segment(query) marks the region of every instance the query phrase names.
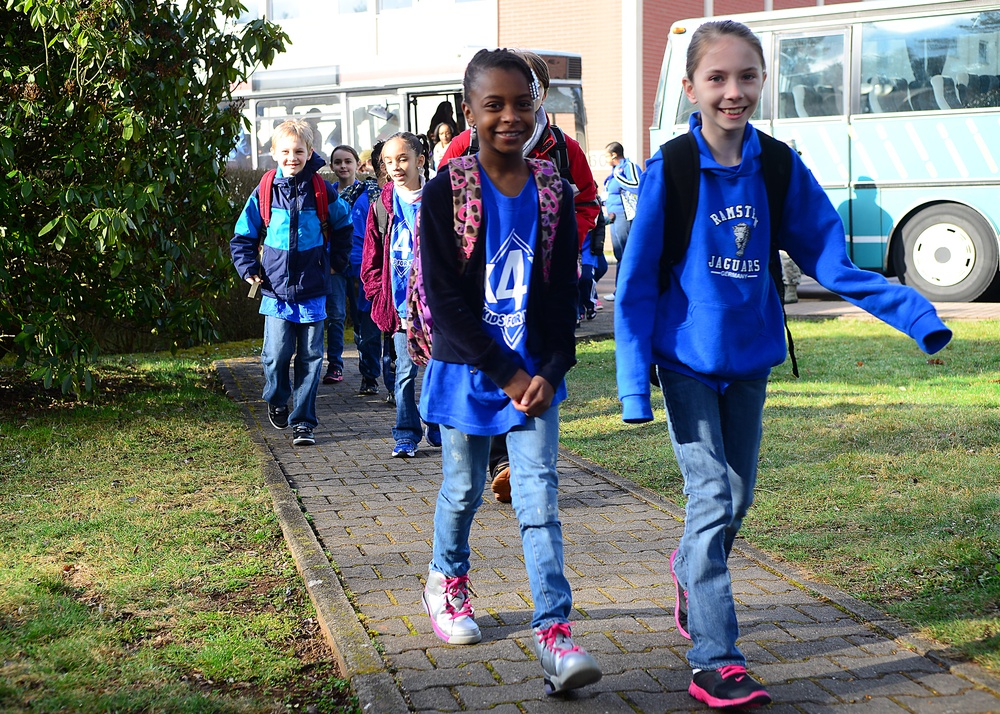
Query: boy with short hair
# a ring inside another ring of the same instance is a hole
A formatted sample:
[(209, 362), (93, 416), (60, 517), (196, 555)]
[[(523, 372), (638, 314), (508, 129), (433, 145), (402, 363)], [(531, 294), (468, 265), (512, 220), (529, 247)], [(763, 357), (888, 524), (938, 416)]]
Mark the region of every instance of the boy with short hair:
[[(266, 229), (261, 207), (260, 186), (254, 189), (237, 222), (231, 244), (232, 261), (239, 275), (251, 285), (260, 284), (262, 295), (260, 312), (265, 318), (262, 358), (265, 380), (263, 399), (267, 403), (269, 420), (276, 429), (292, 427), (294, 445), (314, 445), (313, 431), (318, 424), (315, 402), (322, 367), (326, 300), (331, 288), (331, 271), (343, 271), (349, 263), (353, 228), (347, 205), (328, 182), (322, 181), (328, 203), (328, 237), (323, 233), (312, 176), (326, 163), (313, 149), (313, 132), (302, 120), (287, 120), (274, 131), (271, 154), (278, 166), (270, 192), (270, 218)], [(289, 379), (289, 367), (295, 353), (293, 381)], [(287, 408), (289, 397), (293, 397), (292, 409)]]

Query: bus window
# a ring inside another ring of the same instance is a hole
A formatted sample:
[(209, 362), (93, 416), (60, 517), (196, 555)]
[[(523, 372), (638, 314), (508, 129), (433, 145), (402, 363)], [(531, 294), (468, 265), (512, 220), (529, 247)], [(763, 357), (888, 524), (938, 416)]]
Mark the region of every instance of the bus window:
[(866, 23), (862, 27), (862, 53), (861, 64), (863, 113), (948, 110), (1000, 106), (1000, 69), (997, 64), (1000, 45), (1000, 13), (994, 11), (973, 14), (929, 17)]
[(259, 168), (274, 168), (275, 164), (270, 156), (271, 138), (274, 129), (283, 121), (294, 118), (303, 119), (311, 126), (314, 136), (314, 150), (328, 160), (333, 147), (342, 143), (342, 115), (339, 95), (320, 95), (311, 97), (291, 97), (276, 99), (263, 99), (256, 102), (257, 155)]
[(402, 123), (402, 102), (398, 95), (362, 95), (349, 97), (348, 102), (352, 120), (353, 134), (351, 145), (360, 151), (374, 146), (377, 141), (384, 140), (401, 130)]
[(551, 86), (544, 102), (544, 107), (551, 123), (557, 126), (570, 136), (576, 138), (584, 152), (588, 151), (585, 131), (586, 123), (586, 116), (580, 87), (566, 86)]
[(779, 45), (779, 58), (776, 83), (778, 90), (776, 114), (778, 119), (813, 117), (840, 116), (844, 111), (844, 34), (781, 38)]

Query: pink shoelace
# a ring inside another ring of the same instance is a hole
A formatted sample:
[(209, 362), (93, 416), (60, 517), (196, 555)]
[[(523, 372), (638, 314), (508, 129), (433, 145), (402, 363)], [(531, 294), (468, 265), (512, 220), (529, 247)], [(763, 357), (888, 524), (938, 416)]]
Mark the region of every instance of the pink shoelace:
[(736, 665), (728, 665), (720, 668), (719, 670), (720, 676), (724, 679), (728, 679), (732, 677), (738, 682), (747, 674), (746, 668), (744, 666)]
[(540, 638), (545, 647), (554, 651), (561, 657), (579, 651), (579, 647), (575, 645), (571, 648), (567, 648), (557, 649), (555, 645), (556, 639), (559, 635), (569, 638), (571, 637), (571, 630), (568, 623), (555, 623), (548, 628), (539, 632)]
[[(473, 617), (474, 613), (468, 594), (468, 576), (459, 576), (452, 578), (445, 577), (444, 586), (446, 598), (445, 608), (452, 620), (458, 619), (460, 617)], [(462, 606), (456, 610), (452, 600), (462, 598)]]

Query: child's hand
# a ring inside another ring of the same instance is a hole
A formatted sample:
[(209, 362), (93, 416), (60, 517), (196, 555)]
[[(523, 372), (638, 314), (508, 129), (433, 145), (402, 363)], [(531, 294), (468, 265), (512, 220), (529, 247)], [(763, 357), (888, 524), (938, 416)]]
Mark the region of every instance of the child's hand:
[(512, 401), (515, 407), (524, 412), (518, 405), (525, 393), (531, 385), (532, 379), (524, 369), (518, 369), (512, 378), (502, 389)]
[(252, 285), (254, 284), (262, 282), (262, 279), (257, 275), (246, 276), (245, 281)]
[(532, 378), (528, 387), (525, 391), (520, 400), (514, 401), (514, 405), (517, 410), (524, 412), (527, 416), (534, 417), (540, 416), (549, 408), (554, 397), (554, 389), (548, 381), (537, 375)]

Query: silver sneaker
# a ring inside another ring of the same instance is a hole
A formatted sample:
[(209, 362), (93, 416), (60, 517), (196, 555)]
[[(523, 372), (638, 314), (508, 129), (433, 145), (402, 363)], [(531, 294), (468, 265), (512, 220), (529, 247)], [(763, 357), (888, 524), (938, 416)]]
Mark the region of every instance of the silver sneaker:
[(602, 676), (601, 670), (594, 658), (581, 647), (573, 643), (569, 623), (556, 623), (547, 628), (534, 630), (534, 642), (544, 673), (545, 694), (552, 695), (598, 682)]
[(422, 597), (423, 603), (436, 635), (445, 642), (451, 644), (472, 644), (480, 642), (482, 638), (481, 632), (474, 620), (474, 613), (468, 591), (468, 576), (450, 578), (432, 570), (428, 574), (427, 582)]

